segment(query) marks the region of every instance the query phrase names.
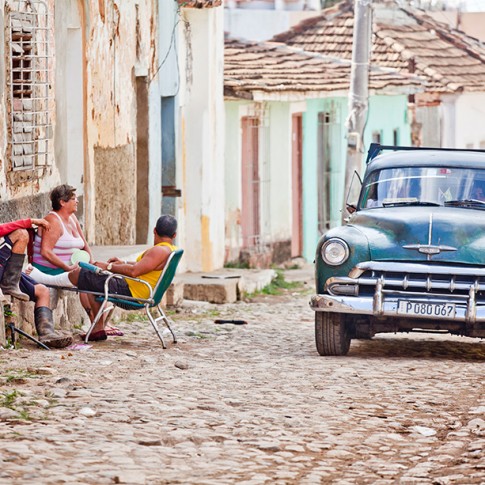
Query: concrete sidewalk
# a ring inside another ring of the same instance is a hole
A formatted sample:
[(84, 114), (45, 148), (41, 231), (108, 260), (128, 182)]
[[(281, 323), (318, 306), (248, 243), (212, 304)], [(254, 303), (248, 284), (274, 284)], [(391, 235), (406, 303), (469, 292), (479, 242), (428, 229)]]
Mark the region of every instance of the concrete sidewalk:
[[(176, 306), (181, 303), (183, 299), (209, 302), (214, 303), (232, 303), (240, 299), (242, 294), (254, 293), (261, 290), (270, 283), (276, 276), (276, 271), (272, 269), (245, 269), (224, 268), (211, 272), (196, 272), (177, 273), (171, 288), (167, 293), (167, 304)], [(96, 260), (105, 261), (110, 257), (115, 257), (131, 261), (135, 260), (138, 254), (151, 247), (151, 245), (135, 245), (131, 246), (92, 246), (93, 255)], [(299, 269), (290, 269), (284, 270), (285, 279), (289, 281), (310, 281), (313, 277), (313, 265), (301, 261)]]

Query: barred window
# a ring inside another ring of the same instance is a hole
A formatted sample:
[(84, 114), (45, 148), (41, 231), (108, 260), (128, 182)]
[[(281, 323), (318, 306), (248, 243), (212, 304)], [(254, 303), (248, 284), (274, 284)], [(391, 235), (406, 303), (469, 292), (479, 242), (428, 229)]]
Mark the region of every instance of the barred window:
[(6, 51), (7, 106), (9, 117), (8, 152), (11, 163), (9, 168), (14, 171), (44, 169), (49, 163), (49, 140), (51, 136), (49, 91), (50, 77), (50, 55), (49, 51), (50, 25), (47, 6), (44, 2), (35, 0), (18, 0), (7, 2), (5, 27)]

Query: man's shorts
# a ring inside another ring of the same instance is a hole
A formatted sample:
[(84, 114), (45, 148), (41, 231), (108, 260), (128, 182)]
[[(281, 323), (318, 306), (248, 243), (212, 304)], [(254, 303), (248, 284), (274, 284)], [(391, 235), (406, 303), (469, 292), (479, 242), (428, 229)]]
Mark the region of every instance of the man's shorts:
[[(81, 268), (77, 286), (79, 290), (91, 291), (100, 293), (104, 293), (104, 288), (105, 282), (109, 275), (98, 274)], [(117, 294), (121, 296), (132, 296), (131, 292), (125, 279), (117, 278), (112, 278), (109, 283), (109, 294)], [(118, 304), (121, 308), (125, 308), (122, 304)], [(126, 309), (132, 309), (132, 307), (127, 306)]]
[(26, 294), (30, 297), (30, 301), (35, 301), (35, 285), (39, 284), (33, 279), (29, 276), (23, 273), (22, 272), (21, 277), (19, 283), (19, 287), (22, 292)]
[(12, 253), (11, 251), (13, 244), (8, 236), (0, 237), (0, 281), (2, 280), (5, 267)]
[[(104, 286), (108, 275), (99, 274), (85, 269), (81, 269), (78, 281), (78, 289), (83, 290), (104, 293)], [(113, 294), (117, 294), (125, 296), (132, 296), (127, 283), (125, 279), (117, 278), (112, 278), (109, 283), (109, 293)]]

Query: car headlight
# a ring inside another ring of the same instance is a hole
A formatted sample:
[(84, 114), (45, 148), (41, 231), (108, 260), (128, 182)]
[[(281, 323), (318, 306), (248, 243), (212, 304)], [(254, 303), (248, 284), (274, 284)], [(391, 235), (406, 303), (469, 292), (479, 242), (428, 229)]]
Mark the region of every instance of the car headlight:
[(349, 248), (346, 242), (341, 239), (336, 238), (332, 238), (324, 243), (321, 249), (321, 254), (323, 259), (326, 264), (333, 266), (339, 265), (343, 263), (348, 259), (349, 255)]

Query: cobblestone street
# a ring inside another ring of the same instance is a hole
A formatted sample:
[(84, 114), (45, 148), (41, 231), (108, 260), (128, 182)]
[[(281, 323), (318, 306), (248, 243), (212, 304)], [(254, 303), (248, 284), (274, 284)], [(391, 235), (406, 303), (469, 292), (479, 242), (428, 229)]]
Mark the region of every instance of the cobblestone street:
[[(163, 351), (148, 321), (119, 324), (126, 336), (95, 344), (88, 350), (43, 352), (25, 344), (22, 350), (1, 352), (0, 475), (1, 484), (116, 484), (226, 484), (230, 483), (261, 484), (481, 484), (485, 483), (485, 395), (483, 381), (485, 366), (485, 341), (446, 336), (412, 334), (376, 336), (372, 341), (353, 341), (348, 357), (324, 358), (317, 354), (314, 342), (313, 313), (308, 307), (311, 283), (306, 291), (290, 291), (280, 296), (259, 296), (251, 302), (221, 305), (188, 302), (173, 316), (180, 343)], [(245, 319), (248, 325), (214, 324), (217, 318)]]

